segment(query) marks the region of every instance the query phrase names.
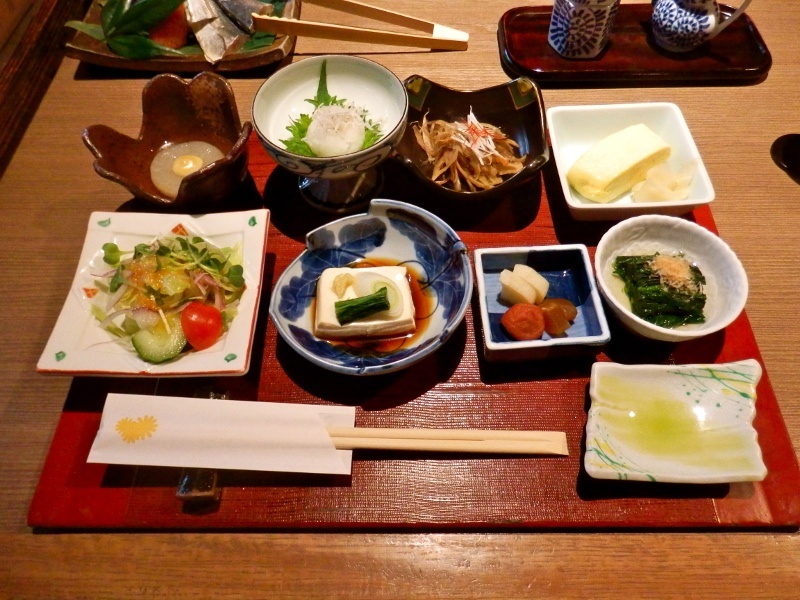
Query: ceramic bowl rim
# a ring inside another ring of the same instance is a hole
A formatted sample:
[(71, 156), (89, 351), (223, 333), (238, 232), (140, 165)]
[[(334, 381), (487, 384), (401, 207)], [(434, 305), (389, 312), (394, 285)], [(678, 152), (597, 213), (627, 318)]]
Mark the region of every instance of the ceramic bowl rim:
[[(393, 71), (378, 62), (358, 56), (352, 55), (332, 54), (311, 56), (300, 61), (285, 66), (261, 83), (255, 93), (251, 105), (251, 111), (253, 128), (261, 142), (271, 150), (310, 164), (320, 166), (342, 161), (349, 161), (368, 156), (384, 140), (390, 139), (397, 134), (398, 130), (405, 127), (409, 106), (408, 97), (402, 82)], [(259, 125), (256, 115), (256, 105), (259, 100), (262, 90), (275, 81), (275, 75), (296, 68), (300, 65), (308, 69), (307, 60), (316, 63), (324, 60), (332, 60), (341, 62), (368, 63), (370, 67), (385, 71), (387, 75), (401, 87), (404, 100), (404, 105), (397, 123), (393, 124), (391, 130), (384, 134), (374, 145), (352, 153), (326, 157), (308, 156), (297, 154), (277, 144), (269, 138)]]
[[(281, 337), (294, 351), (307, 360), (320, 367), (333, 372), (357, 376), (368, 376), (386, 374), (401, 370), (411, 366), (441, 348), (460, 325), (470, 304), (473, 292), (473, 281), (472, 268), (467, 247), (454, 229), (441, 218), (420, 207), (396, 200), (377, 198), (371, 201), (367, 212), (344, 216), (320, 226), (306, 234), (306, 246), (292, 261), (276, 279), (270, 298), (269, 315), (272, 322)], [(298, 344), (292, 335), (284, 328), (283, 319), (278, 313), (282, 286), (281, 282), (285, 275), (309, 252), (308, 243), (309, 239), (322, 229), (371, 216), (370, 210), (373, 205), (377, 207), (396, 208), (411, 212), (435, 224), (437, 229), (444, 231), (455, 240), (454, 246), (461, 246), (462, 265), (460, 269), (464, 277), (464, 294), (457, 311), (438, 335), (437, 341), (393, 363), (388, 368), (382, 364), (357, 368), (326, 361)]]
[[(715, 333), (726, 328), (743, 312), (749, 293), (749, 284), (746, 272), (739, 258), (726, 242), (703, 226), (679, 217), (664, 215), (640, 215), (620, 222), (610, 228), (601, 238), (596, 248), (594, 264), (598, 285), (605, 300), (618, 315), (625, 315), (619, 318), (626, 327), (645, 337), (662, 341), (682, 341), (694, 339)], [(620, 302), (611, 290), (604, 276), (604, 263), (611, 259), (612, 250), (608, 248), (611, 239), (621, 231), (649, 221), (663, 225), (669, 224), (682, 228), (694, 236), (707, 240), (714, 248), (716, 257), (726, 256), (725, 262), (733, 267), (736, 277), (743, 287), (743, 291), (727, 311), (725, 315), (713, 324), (706, 324), (690, 329), (670, 329), (653, 324), (637, 316)]]

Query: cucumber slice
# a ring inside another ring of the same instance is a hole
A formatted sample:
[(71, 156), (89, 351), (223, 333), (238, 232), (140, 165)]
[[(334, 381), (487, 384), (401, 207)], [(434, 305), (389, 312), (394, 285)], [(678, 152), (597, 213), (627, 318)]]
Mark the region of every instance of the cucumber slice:
[(168, 332), (163, 321), (149, 329), (139, 331), (132, 336), (132, 343), (139, 356), (145, 361), (157, 364), (171, 359), (180, 354), (187, 342), (181, 326), (180, 313), (166, 317), (170, 328)]

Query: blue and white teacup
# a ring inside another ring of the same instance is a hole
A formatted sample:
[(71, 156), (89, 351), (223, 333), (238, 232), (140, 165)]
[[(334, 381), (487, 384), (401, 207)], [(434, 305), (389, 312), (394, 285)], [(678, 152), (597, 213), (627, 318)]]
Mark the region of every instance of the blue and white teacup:
[(717, 35), (741, 15), (752, 0), (744, 0), (739, 8), (727, 18), (721, 18), (720, 8), (715, 0), (653, 0), (653, 9), (651, 22), (654, 41), (661, 47), (672, 52), (689, 52)]
[(620, 0), (555, 0), (549, 29), (548, 42), (562, 57), (569, 58), (587, 59), (596, 57), (606, 45), (618, 8)]

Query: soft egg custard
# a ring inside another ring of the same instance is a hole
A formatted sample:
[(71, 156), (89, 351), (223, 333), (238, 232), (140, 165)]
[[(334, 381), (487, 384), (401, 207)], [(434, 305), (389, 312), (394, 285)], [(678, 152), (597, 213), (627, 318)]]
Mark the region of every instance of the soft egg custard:
[(187, 176), (224, 157), (223, 153), (213, 145), (202, 141), (191, 141), (183, 143), (167, 145), (159, 150), (151, 163), (150, 171), (153, 184), (161, 193), (170, 198), (177, 197), (181, 182)]

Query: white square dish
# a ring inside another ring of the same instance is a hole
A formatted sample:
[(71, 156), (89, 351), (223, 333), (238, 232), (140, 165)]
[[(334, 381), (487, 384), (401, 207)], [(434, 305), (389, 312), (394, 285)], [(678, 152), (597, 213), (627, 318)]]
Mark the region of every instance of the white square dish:
[[(129, 376), (158, 377), (242, 375), (248, 371), (254, 331), (261, 292), (269, 216), (268, 209), (209, 214), (198, 216), (175, 214), (93, 212), (90, 218), (84, 244), (71, 288), (46, 347), (37, 365), (38, 372), (90, 376)], [(89, 290), (93, 289), (98, 272), (109, 269), (103, 262), (103, 243), (114, 242), (122, 249), (131, 248), (138, 243), (148, 243), (157, 237), (177, 233), (180, 226), (190, 235), (196, 235), (220, 247), (241, 244), (243, 275), (247, 286), (239, 302), (238, 311), (227, 332), (210, 348), (186, 353), (174, 360), (154, 365), (143, 360), (135, 353), (114, 342), (113, 336), (101, 328), (91, 312), (92, 299)]]
[(586, 427), (586, 447), (584, 465), (588, 474), (593, 478), (663, 482), (708, 484), (763, 480), (767, 473), (753, 424), (755, 415), (756, 387), (762, 375), (760, 364), (754, 359), (731, 363), (686, 365), (624, 365), (613, 363), (595, 363), (592, 369), (590, 387), (591, 406)]
[[(635, 215), (648, 214), (682, 215), (714, 200), (715, 192), (701, 157), (684, 118), (678, 106), (671, 102), (642, 103), (554, 107), (547, 110), (548, 130), (561, 185), (571, 216), (577, 220), (621, 220)], [(645, 124), (671, 147), (671, 154), (667, 163), (675, 168), (693, 161), (696, 167), (687, 199), (676, 201), (638, 202), (633, 200), (630, 192), (608, 203), (599, 203), (588, 200), (571, 187), (567, 180), (567, 172), (583, 153), (600, 140), (625, 128), (640, 123)]]

